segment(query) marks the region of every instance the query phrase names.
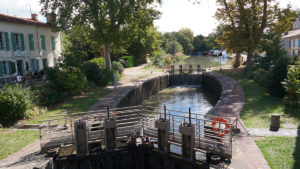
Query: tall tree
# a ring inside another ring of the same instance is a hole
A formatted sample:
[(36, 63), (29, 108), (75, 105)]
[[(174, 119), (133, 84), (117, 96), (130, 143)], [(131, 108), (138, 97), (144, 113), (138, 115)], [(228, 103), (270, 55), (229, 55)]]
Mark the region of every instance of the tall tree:
[(161, 3), (161, 0), (86, 0), (41, 0), (42, 12), (45, 16), (50, 12), (52, 17), (56, 17), (52, 21), (56, 24), (58, 28), (66, 30), (76, 23), (90, 26), (90, 28), (94, 30), (96, 39), (104, 44), (105, 63), (107, 68), (111, 68), (111, 61), (110, 57), (111, 51), (111, 45), (119, 43), (119, 41), (126, 41), (124, 40), (132, 41), (138, 29), (143, 29), (152, 24), (154, 19), (158, 18), (160, 14), (155, 8), (154, 3)]
[(179, 33), (181, 33), (185, 35), (185, 36), (189, 38), (190, 42), (193, 43), (194, 41), (194, 34), (192, 30), (188, 28), (181, 28), (179, 31)]
[[(248, 53), (247, 61), (247, 65), (251, 63), (251, 61), (258, 49), (258, 46), (262, 40), (264, 35), (265, 31), (272, 28), (277, 22), (281, 17), (285, 17), (285, 15), (280, 15), (280, 13), (285, 12), (290, 12), (290, 5), (285, 9), (280, 9), (277, 0), (216, 0), (219, 7), (215, 17), (221, 22), (221, 27), (225, 30), (223, 38), (225, 44), (233, 50), (238, 53), (244, 50)], [(285, 25), (289, 25), (283, 28), (280, 32), (287, 31), (286, 28), (290, 25), (292, 21), (287, 19)]]

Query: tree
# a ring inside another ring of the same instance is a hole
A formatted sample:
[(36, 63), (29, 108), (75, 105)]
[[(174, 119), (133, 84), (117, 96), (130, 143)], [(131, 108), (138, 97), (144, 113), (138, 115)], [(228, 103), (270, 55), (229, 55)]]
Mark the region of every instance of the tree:
[(161, 3), (161, 0), (135, 0), (137, 1), (127, 0), (114, 1), (110, 0), (85, 0), (81, 1), (77, 0), (41, 0), (42, 12), (45, 16), (50, 12), (52, 17), (56, 18), (51, 20), (59, 29), (67, 30), (75, 24), (80, 24), (88, 26), (94, 31), (94, 36), (99, 42), (104, 44), (105, 66), (111, 70), (111, 59), (110, 57), (112, 45), (118, 46), (118, 43), (123, 43), (125, 40), (131, 42), (136, 34), (137, 30), (145, 28), (153, 23), (153, 20), (158, 18), (160, 14), (153, 5), (155, 3)]
[(184, 33), (180, 32), (175, 32), (173, 36), (175, 37), (176, 41), (180, 43), (182, 46), (185, 54), (190, 54), (194, 49), (194, 47), (191, 42), (188, 36), (187, 37)]
[(291, 13), (290, 6), (285, 9), (279, 9), (277, 0), (217, 0), (217, 4), (220, 6), (216, 14), (216, 18), (221, 21), (221, 25), (224, 30), (224, 36), (220, 39), (224, 41), (223, 44), (233, 50), (237, 53), (246, 50), (248, 55), (247, 60), (247, 65), (251, 63), (252, 59), (257, 51), (260, 43), (266, 30), (270, 29), (275, 27), (276, 23), (279, 21), (285, 20), (284, 26), (280, 32), (285, 32), (291, 24), (292, 20), (289, 19), (289, 16), (285, 15), (285, 13)]
[(144, 30), (139, 31), (137, 36), (133, 42), (129, 47), (128, 50), (128, 54), (134, 56), (138, 57), (141, 61), (142, 60), (144, 59), (146, 54), (153, 54), (153, 52), (158, 51), (160, 48), (161, 43), (160, 36), (155, 26), (149, 26)]
[(190, 42), (193, 43), (194, 41), (194, 34), (191, 29), (187, 28), (183, 28), (179, 30), (179, 33), (181, 33), (185, 35), (185, 36), (189, 38)]

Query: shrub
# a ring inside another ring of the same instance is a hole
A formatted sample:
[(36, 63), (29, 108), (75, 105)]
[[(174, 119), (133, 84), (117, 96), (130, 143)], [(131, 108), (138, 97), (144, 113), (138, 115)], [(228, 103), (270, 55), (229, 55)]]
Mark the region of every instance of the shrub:
[(33, 95), (31, 91), (28, 89), (22, 89), (22, 87), (18, 85), (14, 85), (16, 86), (5, 86), (0, 92), (0, 123), (4, 126), (8, 126), (13, 124), (19, 120), (26, 118), (29, 118), (31, 115), (28, 110), (29, 110), (32, 104)]
[(288, 95), (288, 99), (293, 100), (299, 100), (300, 96), (300, 65), (290, 65), (288, 68), (287, 77), (283, 83), (283, 86)]
[(89, 60), (89, 62), (94, 63), (96, 63), (99, 67), (104, 69), (105, 67), (105, 62), (104, 58), (100, 57), (101, 58), (95, 58), (91, 60)]
[(281, 58), (280, 58), (271, 71), (271, 80), (270, 84), (268, 88), (269, 93), (274, 96), (281, 97), (282, 97), (286, 94), (284, 89), (281, 83), (282, 82), (286, 79), (287, 69), (287, 67), (289, 63), (289, 58), (285, 57)]
[(42, 106), (49, 106), (54, 105), (63, 101), (63, 97), (61, 93), (57, 91), (49, 89), (50, 88), (45, 88), (44, 90), (40, 90), (39, 95), (39, 97), (38, 104)]
[(257, 69), (254, 73), (254, 75), (253, 80), (263, 86), (269, 87), (271, 74), (270, 72), (265, 70), (261, 68)]
[(45, 73), (47, 78), (50, 82), (50, 86), (53, 90), (58, 91), (65, 92), (71, 95), (79, 94), (80, 92), (84, 91), (87, 85), (87, 81), (85, 76), (81, 71), (79, 68), (74, 68), (66, 67), (60, 68), (57, 67), (53, 68), (49, 68), (45, 70)]
[(87, 80), (88, 80), (94, 83), (99, 86), (105, 86), (109, 84), (112, 81), (113, 75), (112, 71), (109, 70), (105, 68), (100, 68), (99, 65), (94, 62), (87, 62), (83, 64), (82, 69), (82, 70), (87, 78)]
[(133, 67), (138, 65), (137, 60), (137, 58), (133, 56), (123, 56), (122, 58), (126, 60), (127, 60), (128, 64), (128, 67)]
[(118, 61), (122, 64), (124, 68), (128, 68), (128, 62), (123, 59), (121, 59)]
[(166, 55), (164, 51), (156, 51), (158, 52), (154, 52), (154, 54), (152, 58), (151, 57), (152, 63), (152, 64), (158, 67), (162, 68), (166, 65), (163, 65), (166, 63), (165, 59), (165, 55)]
[(124, 69), (123, 65), (119, 62), (113, 61), (112, 64), (112, 70), (116, 71), (120, 74), (122, 74), (124, 70)]

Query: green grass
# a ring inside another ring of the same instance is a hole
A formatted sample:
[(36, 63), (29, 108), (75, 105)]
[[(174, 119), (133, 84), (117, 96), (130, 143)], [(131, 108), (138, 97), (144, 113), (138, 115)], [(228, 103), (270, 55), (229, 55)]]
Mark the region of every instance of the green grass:
[(39, 138), (38, 133), (38, 131), (28, 130), (17, 130), (7, 134), (6, 134), (2, 132), (9, 131), (6, 129), (0, 129), (0, 160), (5, 158), (10, 155), (16, 152), (27, 145), (35, 141)]
[(62, 104), (60, 104), (49, 109), (45, 114), (37, 116), (27, 120), (23, 121), (23, 123), (28, 124), (38, 124), (38, 121), (45, 120), (49, 116), (58, 114), (66, 112), (65, 111), (66, 109), (67, 113), (81, 112), (88, 111), (92, 105), (108, 94), (111, 90), (97, 87), (92, 89), (88, 92), (80, 96), (75, 97), (68, 99)]
[(281, 124), (287, 123), (292, 124), (299, 127), (300, 121), (300, 114), (299, 110), (294, 110), (286, 108), (283, 104), (283, 99), (281, 98), (271, 96), (267, 93), (267, 89), (264, 87), (247, 78), (240, 73), (230, 73), (222, 73), (233, 78), (238, 81), (241, 85), (245, 93), (245, 102), (243, 110), (241, 112), (241, 117), (244, 123), (247, 127), (258, 128), (269, 128), (271, 119), (270, 118), (271, 114), (281, 114)]
[(269, 165), (272, 169), (299, 169), (300, 167), (300, 139), (298, 136), (297, 138), (293, 137), (265, 137), (264, 139), (260, 140), (256, 140), (256, 143), (262, 152)]

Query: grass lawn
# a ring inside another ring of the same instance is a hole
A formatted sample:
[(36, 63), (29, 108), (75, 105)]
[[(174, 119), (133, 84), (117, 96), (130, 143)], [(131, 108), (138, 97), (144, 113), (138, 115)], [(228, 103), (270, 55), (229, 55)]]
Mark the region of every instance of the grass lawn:
[(49, 116), (65, 112), (65, 110), (70, 113), (77, 112), (81, 112), (88, 111), (92, 105), (108, 94), (111, 90), (97, 87), (92, 89), (88, 92), (80, 96), (78, 96), (68, 99), (63, 103), (48, 109), (48, 110), (45, 114), (37, 116), (33, 118), (26, 120), (25, 120), (21, 123), (30, 124), (38, 124), (38, 121), (44, 120)]
[(272, 169), (299, 169), (300, 167), (300, 139), (298, 136), (297, 138), (293, 137), (265, 137), (264, 139), (260, 140), (256, 140), (256, 143), (262, 152), (269, 165)]
[(0, 160), (6, 158), (7, 156), (16, 152), (27, 145), (35, 141), (39, 138), (38, 131), (28, 130), (14, 130), (0, 129)]
[(233, 78), (241, 84), (243, 89), (245, 93), (245, 104), (243, 109), (241, 113), (241, 117), (244, 123), (247, 127), (258, 128), (269, 128), (271, 119), (270, 118), (271, 114), (281, 114), (281, 124), (293, 124), (295, 127), (300, 125), (300, 111), (296, 110), (286, 109), (283, 103), (283, 99), (281, 98), (273, 97), (268, 94), (266, 88), (256, 83), (252, 80), (248, 79), (240, 73), (234, 73), (224, 72), (224, 74)]

